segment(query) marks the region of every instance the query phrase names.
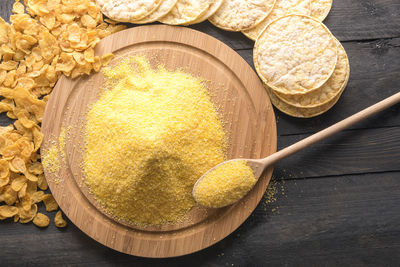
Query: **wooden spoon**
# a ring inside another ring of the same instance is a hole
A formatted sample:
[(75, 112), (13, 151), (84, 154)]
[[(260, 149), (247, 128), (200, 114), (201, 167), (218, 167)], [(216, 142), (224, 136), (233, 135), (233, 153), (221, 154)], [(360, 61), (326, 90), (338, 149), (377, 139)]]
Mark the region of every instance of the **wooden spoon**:
[[(235, 159), (223, 162), (208, 171), (198, 179), (194, 186), (192, 193), (193, 196), (196, 201), (195, 189), (208, 173), (225, 164), (228, 162), (241, 160), (246, 162), (252, 169), (257, 180), (260, 178), (266, 168), (287, 157), (301, 150), (338, 132), (351, 126), (356, 123), (373, 115), (400, 102), (400, 92), (383, 100), (339, 122), (325, 129), (302, 140), (271, 155), (262, 159)], [(248, 191), (239, 198), (234, 200), (230, 203), (224, 205), (226, 206), (236, 202), (245, 196), (248, 192)]]

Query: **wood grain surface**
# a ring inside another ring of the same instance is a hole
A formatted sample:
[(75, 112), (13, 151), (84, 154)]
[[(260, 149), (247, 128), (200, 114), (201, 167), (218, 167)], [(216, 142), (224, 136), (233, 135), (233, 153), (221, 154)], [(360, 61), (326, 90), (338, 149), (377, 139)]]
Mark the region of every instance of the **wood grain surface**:
[[(273, 178), (278, 182), (277, 202), (267, 205), (263, 201), (241, 227), (225, 239), (211, 247), (195, 254), (176, 258), (160, 260), (139, 258), (116, 252), (95, 242), (70, 223), (66, 229), (61, 230), (52, 225), (46, 229), (39, 229), (31, 224), (23, 225), (0, 221), (0, 266), (309, 266), (398, 266), (400, 261), (400, 158), (400, 106), (398, 105), (344, 132), (279, 163), (275, 167)], [(278, 148), (283, 148), (356, 112), (400, 90), (400, 2), (396, 0), (334, 0), (333, 8), (325, 22), (343, 44), (349, 56), (352, 72), (348, 86), (338, 103), (324, 115), (311, 119), (294, 119), (275, 110), (278, 130)], [(216, 37), (235, 50), (251, 65), (253, 43), (241, 34), (222, 31), (205, 22), (191, 27)], [(13, 0), (0, 0), (0, 16), (8, 19)], [(7, 125), (10, 120), (1, 116), (1, 125)]]
[[(58, 140), (61, 128), (68, 129), (65, 149), (66, 159), (58, 158), (62, 168), (55, 173), (45, 171), (46, 179), (54, 197), (69, 219), (81, 230), (102, 244), (119, 251), (137, 256), (158, 258), (174, 257), (196, 252), (221, 240), (239, 227), (255, 208), (265, 192), (273, 170), (272, 166), (267, 170), (249, 194), (236, 204), (220, 209), (208, 209), (198, 206), (192, 209), (185, 220), (173, 225), (139, 227), (114, 218), (111, 214), (106, 213), (90, 193), (86, 185), (82, 167), (85, 139), (84, 129), (89, 108), (99, 97), (104, 84), (104, 75), (100, 72), (87, 77), (73, 80), (63, 76), (57, 83), (47, 104), (42, 123), (42, 130), (44, 137), (42, 149), (47, 150)], [(101, 54), (114, 53), (115, 58), (110, 63), (111, 67), (125, 58), (135, 55), (146, 56), (155, 69), (160, 64), (170, 71), (182, 69), (209, 82), (207, 86), (224, 124), (228, 140), (227, 158), (262, 158), (276, 152), (276, 126), (274, 112), (266, 92), (257, 75), (241, 57), (233, 50), (218, 40), (198, 31), (182, 27), (162, 25), (150, 25), (128, 29), (105, 38), (96, 47), (96, 53)]]

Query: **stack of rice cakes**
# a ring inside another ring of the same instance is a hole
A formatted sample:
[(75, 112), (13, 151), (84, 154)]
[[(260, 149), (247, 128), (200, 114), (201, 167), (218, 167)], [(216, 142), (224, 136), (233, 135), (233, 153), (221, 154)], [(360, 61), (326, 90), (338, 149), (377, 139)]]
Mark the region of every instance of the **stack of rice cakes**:
[(262, 80), (273, 104), (281, 111), (291, 116), (303, 118), (310, 118), (321, 114), (327, 111), (337, 102), (346, 86), (349, 78), (350, 69), (347, 55), (342, 45), (322, 23), (316, 19), (306, 15), (292, 14), (279, 18), (268, 24), (258, 36), (254, 49), (254, 62), (257, 72)]
[[(203, 22), (213, 15), (221, 6), (224, 0), (96, 0), (97, 4), (105, 15), (112, 20), (137, 24), (144, 24), (157, 21), (171, 25), (189, 25)], [(275, 1), (273, 0), (264, 0), (267, 1)]]

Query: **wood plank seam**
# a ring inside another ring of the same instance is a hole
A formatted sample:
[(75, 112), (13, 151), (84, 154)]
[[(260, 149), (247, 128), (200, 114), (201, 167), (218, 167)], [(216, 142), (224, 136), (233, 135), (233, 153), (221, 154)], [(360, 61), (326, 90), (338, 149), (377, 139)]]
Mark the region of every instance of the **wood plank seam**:
[[(371, 44), (375, 42), (383, 42), (388, 41), (395, 40), (399, 39), (400, 42), (400, 36), (396, 36), (394, 37), (375, 38), (367, 39), (361, 39), (343, 40), (338, 40), (342, 43), (361, 43), (359, 44), (366, 43), (371, 43)], [(248, 47), (234, 48), (235, 51), (244, 51), (253, 50), (253, 46), (250, 46)], [(387, 43), (388, 46), (393, 48), (397, 48), (400, 47), (400, 45), (393, 44)]]
[(271, 180), (280, 181), (294, 181), (314, 179), (325, 179), (341, 177), (348, 176), (355, 176), (372, 175), (381, 174), (394, 173), (398, 173), (400, 178), (400, 168), (397, 170), (379, 171), (373, 172), (353, 173), (345, 173), (337, 175), (331, 174), (331, 175), (311, 176), (307, 176), (299, 178), (297, 177), (292, 177), (284, 178), (280, 175), (275, 174), (280, 171), (280, 167), (276, 167), (275, 171), (271, 179)]

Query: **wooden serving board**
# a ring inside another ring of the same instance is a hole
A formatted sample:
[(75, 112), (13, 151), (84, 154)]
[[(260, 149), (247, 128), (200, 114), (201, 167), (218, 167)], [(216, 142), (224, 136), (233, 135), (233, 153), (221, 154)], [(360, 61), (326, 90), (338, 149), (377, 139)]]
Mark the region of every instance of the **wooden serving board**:
[[(89, 105), (98, 99), (103, 83), (103, 76), (101, 72), (87, 77), (74, 80), (62, 76), (55, 87), (47, 105), (41, 129), (45, 135), (43, 149), (47, 149), (57, 141), (62, 127), (67, 130), (65, 157), (59, 156), (61, 167), (59, 173), (45, 173), (47, 181), (54, 196), (63, 211), (74, 224), (89, 236), (106, 246), (124, 253), (146, 257), (170, 257), (188, 254), (205, 248), (219, 241), (231, 233), (242, 224), (255, 208), (263, 196), (271, 176), (273, 168), (268, 169), (253, 190), (240, 202), (232, 206), (220, 209), (193, 208), (186, 221), (178, 224), (153, 227), (136, 227), (114, 219), (103, 211), (90, 194), (85, 184), (81, 166), (84, 140), (83, 128), (86, 118), (86, 114)], [(115, 34), (102, 40), (96, 48), (96, 54), (115, 53), (111, 66), (128, 55), (146, 55), (153, 64), (163, 64), (169, 70), (180, 68), (206, 80), (213, 102), (219, 107), (219, 111), (225, 122), (225, 130), (229, 138), (228, 158), (257, 158), (264, 157), (276, 151), (276, 124), (272, 106), (260, 80), (252, 69), (239, 55), (226, 45), (210, 36), (188, 28), (159, 25), (151, 25), (132, 28)]]

